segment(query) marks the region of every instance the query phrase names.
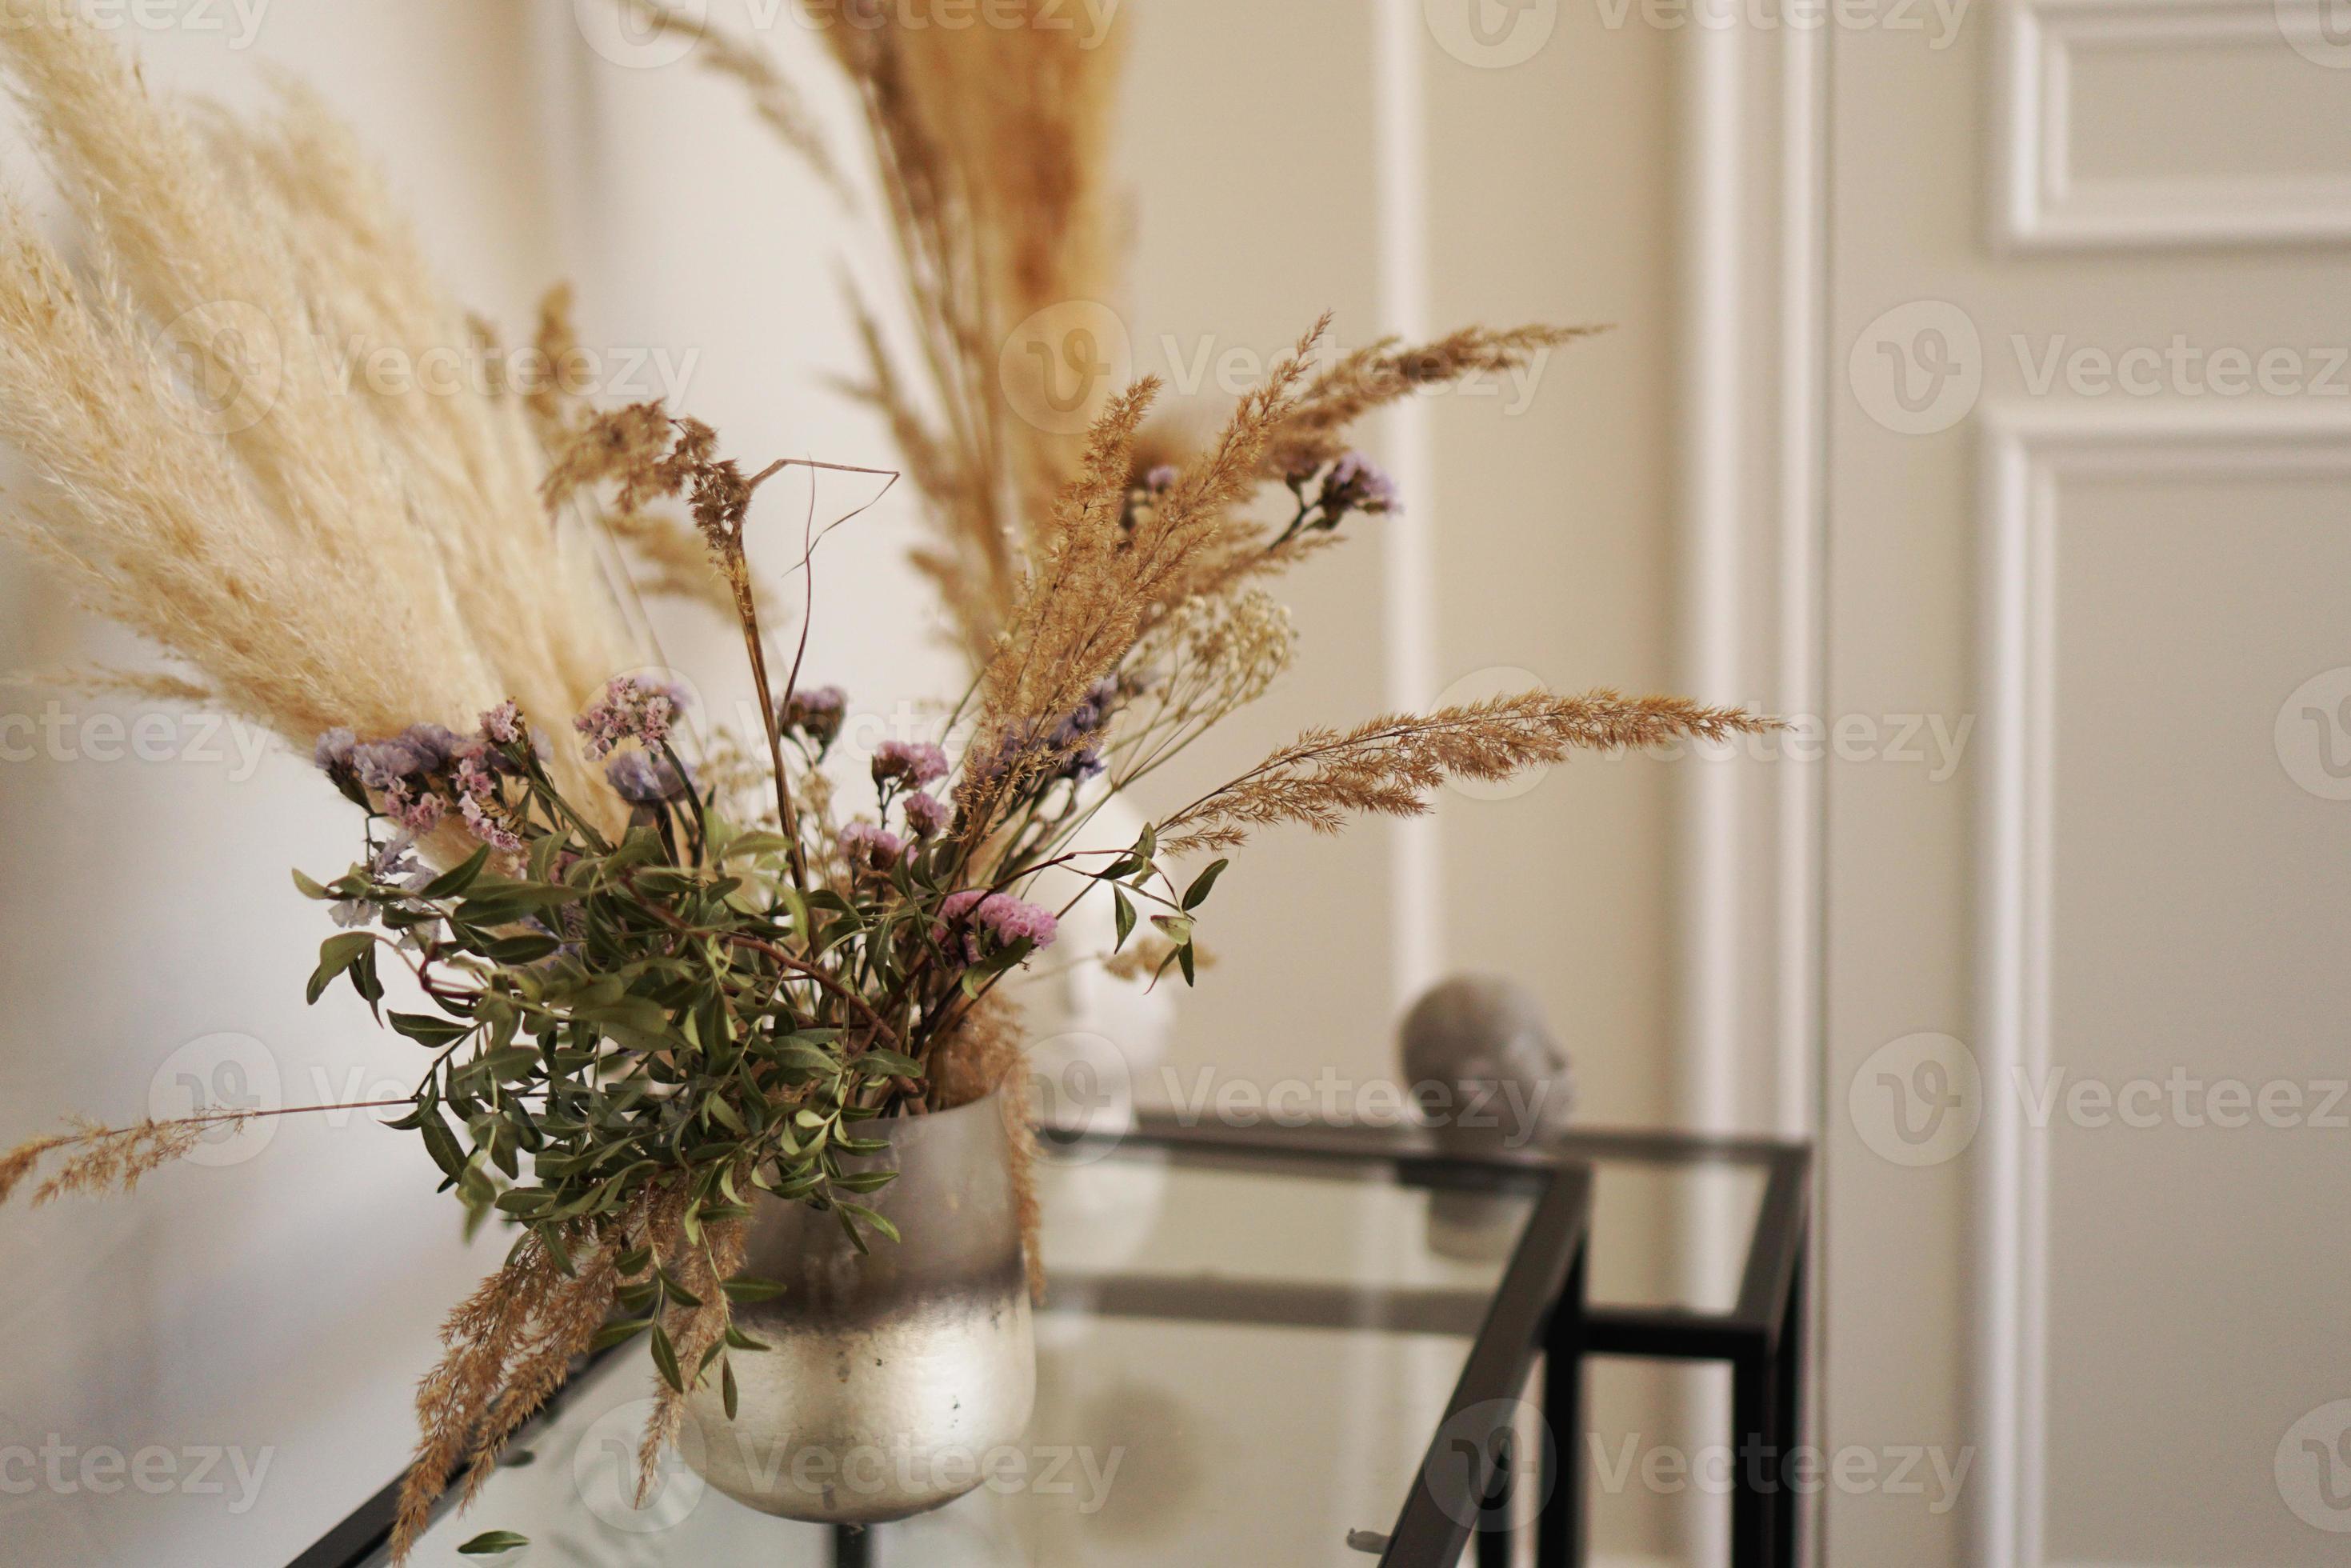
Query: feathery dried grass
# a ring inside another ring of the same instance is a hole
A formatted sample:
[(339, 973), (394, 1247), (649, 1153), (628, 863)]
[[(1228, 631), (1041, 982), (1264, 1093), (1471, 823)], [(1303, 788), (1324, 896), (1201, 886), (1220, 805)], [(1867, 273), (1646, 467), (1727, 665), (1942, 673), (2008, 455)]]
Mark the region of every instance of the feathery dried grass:
[(4, 1203), (53, 1155), (68, 1156), (34, 1193), (31, 1201), (37, 1208), (67, 1196), (118, 1192), (131, 1195), (147, 1175), (190, 1154), (208, 1133), (222, 1129), (239, 1133), (254, 1117), (250, 1113), (225, 1113), (168, 1122), (149, 1119), (124, 1128), (110, 1128), (77, 1119), (72, 1132), (34, 1138), (0, 1157), (0, 1203)]
[[(800, 0), (862, 103), (876, 173), (902, 266), (902, 287), (914, 344), (909, 370), (888, 345), (869, 300), (850, 289), (864, 344), (868, 381), (852, 391), (883, 414), (926, 507), (933, 538), (914, 552), (914, 565), (939, 591), (961, 646), (977, 668), (1012, 613), (1026, 563), (1085, 449), (1084, 440), (1041, 428), (1015, 413), (1044, 369), (998, 359), (1018, 326), (1045, 308), (1082, 301), (1115, 308), (1123, 298), (1127, 222), (1112, 189), (1111, 150), (1128, 30), (1113, 11), (1092, 35), (1056, 0), (995, 0), (983, 26), (957, 28), (932, 25), (890, 5), (848, 19), (838, 7)], [(616, 0), (640, 20), (702, 41), (705, 66), (746, 83), (762, 107), (779, 90), (792, 108), (777, 126), (786, 141), (829, 175), (832, 166), (807, 132), (797, 96), (751, 47), (655, 0)]]
[(623, 1249), (643, 1239), (656, 1207), (668, 1203), (672, 1224), (683, 1205), (651, 1190), (600, 1235), (582, 1231), (576, 1243), (570, 1272), (535, 1231), (525, 1235), (498, 1270), (488, 1276), (448, 1316), (442, 1330), (444, 1357), (420, 1383), (416, 1401), (421, 1437), (400, 1495), (392, 1545), (392, 1562), (405, 1562), (461, 1464), (471, 1465), (460, 1507), (475, 1502), (512, 1437), (565, 1385), (574, 1361), (586, 1353), (607, 1322), (622, 1282), (617, 1268)]
[[(550, 474), (542, 479), (541, 496), (551, 516), (575, 506), (618, 547), (634, 591), (641, 596), (693, 602), (731, 618), (735, 602), (730, 584), (714, 566), (699, 534), (681, 517), (641, 506), (610, 508), (599, 505), (584, 476)], [(559, 285), (543, 298), (534, 340), (536, 361), (545, 373), (520, 399), (544, 454), (556, 464), (571, 455), (599, 413), (565, 378), (566, 367), (584, 361), (573, 316), (574, 294), (569, 285)]]
[(618, 0), (621, 10), (654, 36), (684, 38), (694, 46), (697, 64), (712, 73), (733, 80), (745, 90), (757, 115), (771, 132), (809, 162), (811, 168), (829, 183), (839, 185), (839, 172), (799, 90), (766, 56), (706, 20), (651, 0)]
[(518, 408), (459, 377), (454, 388), (355, 383), (347, 372), (369, 350), (394, 349), (414, 367), (476, 352), (465, 319), (438, 290), (378, 176), (314, 98), (288, 88), (272, 116), (247, 121), (158, 99), (99, 30), (40, 0), (0, 0), (0, 60), (79, 225), (89, 276), (78, 278), (17, 206), (0, 211), (0, 438), (27, 458), (44, 490), (12, 523), (95, 610), (125, 622), (192, 667), (216, 700), (300, 745), (338, 725), (381, 735), (423, 718), (461, 726), (507, 695), (557, 729), (623, 661), (616, 628), (581, 553), (553, 534), (535, 498), (538, 463)]
[[(698, 1385), (731, 1324), (731, 1305), (722, 1285), (742, 1271), (747, 1235), (747, 1223), (737, 1218), (707, 1225), (699, 1242), (686, 1235), (680, 1217), (663, 1230), (661, 1249), (670, 1273), (699, 1304), (693, 1306), (673, 1301), (664, 1314), (664, 1324), (687, 1389)], [(686, 1413), (687, 1394), (656, 1375), (653, 1384), (654, 1406), (640, 1444), (637, 1504), (645, 1507), (658, 1480), (661, 1457), (681, 1432)]]
[(1626, 698), (1604, 689), (1570, 697), (1539, 690), (1416, 715), (1384, 715), (1347, 731), (1313, 728), (1254, 768), (1172, 814), (1160, 824), (1162, 850), (1176, 855), (1238, 847), (1257, 829), (1298, 822), (1320, 832), (1338, 832), (1353, 815), (1407, 817), (1424, 813), (1429, 795), (1451, 779), (1499, 780), (1528, 768), (1563, 761), (1573, 751), (1615, 752), (1686, 739), (1710, 741), (1777, 728), (1777, 721), (1676, 697)]
[(23, 672), (0, 678), (0, 687), (41, 687), (77, 691), (98, 696), (127, 696), (201, 707), (213, 699), (209, 687), (166, 672), (125, 670), (109, 665), (47, 668)]

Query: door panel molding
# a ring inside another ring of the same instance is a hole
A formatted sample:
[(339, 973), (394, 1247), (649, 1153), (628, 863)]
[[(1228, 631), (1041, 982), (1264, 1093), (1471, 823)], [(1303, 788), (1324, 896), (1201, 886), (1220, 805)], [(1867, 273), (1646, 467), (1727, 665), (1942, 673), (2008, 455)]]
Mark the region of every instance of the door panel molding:
[(1977, 1223), (1973, 1400), (1980, 1444), (1970, 1560), (1991, 1568), (2043, 1568), (2048, 1299), (2049, 1130), (2030, 1125), (2015, 1087), (2021, 1073), (2038, 1082), (2050, 1065), (2057, 653), (2056, 542), (2066, 481), (2102, 476), (2262, 478), (2318, 473), (2351, 480), (2351, 411), (2289, 404), (2063, 411), (1988, 408), (1982, 432), (1979, 504), (1982, 523), (1980, 700), (1984, 772), (1979, 815), (1975, 1030), (1985, 1104), (1972, 1173)]
[[(2322, 172), (2180, 173), (2141, 178), (2081, 177), (2073, 165), (2076, 106), (2074, 90), (2076, 61), (2093, 50), (2206, 52), (2267, 45), (2317, 80), (2336, 80), (2351, 104), (2351, 36), (2330, 33), (2329, 0), (2012, 0), (2002, 7), (1994, 68), (1997, 94), (1993, 230), (1996, 242), (2019, 249), (2137, 248), (2289, 245), (2351, 240), (2351, 167)], [(2219, 117), (2209, 103), (2195, 116), (2198, 125)]]

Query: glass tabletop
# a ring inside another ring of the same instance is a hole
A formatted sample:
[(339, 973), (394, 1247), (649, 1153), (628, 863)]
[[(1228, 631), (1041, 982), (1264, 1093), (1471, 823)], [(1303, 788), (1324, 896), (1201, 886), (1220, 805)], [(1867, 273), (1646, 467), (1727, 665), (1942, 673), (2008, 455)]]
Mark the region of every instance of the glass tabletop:
[[(1050, 1293), (1037, 1319), (1038, 1394), (1035, 1417), (1020, 1442), (980, 1458), (980, 1487), (941, 1511), (875, 1530), (864, 1544), (872, 1563), (941, 1568), (1061, 1568), (1061, 1564), (1371, 1563), (1346, 1544), (1349, 1533), (1394, 1528), (1542, 1188), (1513, 1178), (1450, 1186), (1382, 1161), (1285, 1159), (1130, 1145), (1052, 1151), (1040, 1172)], [(467, 1516), (441, 1518), (411, 1560), (428, 1568), (482, 1563), (457, 1549), (486, 1530), (515, 1531), (534, 1543), (495, 1561), (519, 1568), (654, 1568), (673, 1564), (818, 1568), (834, 1562), (831, 1531), (764, 1517), (717, 1492), (673, 1455), (645, 1508), (634, 1506), (634, 1457), (655, 1375), (638, 1349), (584, 1373), (528, 1440), (529, 1462), (500, 1469)]]

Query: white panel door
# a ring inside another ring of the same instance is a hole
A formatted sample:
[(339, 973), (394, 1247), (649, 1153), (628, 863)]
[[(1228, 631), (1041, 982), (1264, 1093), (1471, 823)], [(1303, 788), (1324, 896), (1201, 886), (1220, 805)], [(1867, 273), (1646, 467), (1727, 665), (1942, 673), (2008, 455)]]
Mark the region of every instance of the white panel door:
[(2351, 1364), (2343, 1343), (2351, 1259), (2338, 1219), (2351, 1191), (2338, 960), (2351, 945), (2351, 887), (2340, 873), (2351, 812), (2351, 37), (2325, 7), (2290, 0), (2032, 0), (1962, 12), (1949, 35), (1844, 25), (1831, 29), (1827, 704), (1859, 737), (1910, 731), (1907, 748), (1832, 746), (1826, 791), (1826, 1440), (1877, 1456), (1923, 1448), (1912, 1482), (1829, 1489), (1823, 1539), (1836, 1563), (2285, 1564), (2340, 1562), (2351, 1537)]

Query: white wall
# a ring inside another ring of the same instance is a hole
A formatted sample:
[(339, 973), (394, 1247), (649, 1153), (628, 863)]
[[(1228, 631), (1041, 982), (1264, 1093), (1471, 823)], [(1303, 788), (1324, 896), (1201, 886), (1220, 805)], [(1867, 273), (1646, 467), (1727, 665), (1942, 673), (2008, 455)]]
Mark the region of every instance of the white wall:
[[(466, 1255), (455, 1204), (433, 1195), (409, 1136), (289, 1120), (239, 1163), (163, 1171), (134, 1199), (0, 1210), (0, 1452), (33, 1448), (37, 1475), (14, 1457), (0, 1473), (0, 1556), (12, 1563), (242, 1568), (287, 1561), (399, 1469), (413, 1439), (410, 1388), (433, 1358), (438, 1318), (499, 1251), (494, 1238)], [(318, 909), (292, 894), (287, 868), (339, 869), (354, 852), (351, 815), (299, 758), (240, 755), (235, 739), (181, 727), (169, 761), (99, 760), (118, 745), (98, 716), (135, 711), (66, 698), (73, 724), (23, 761), (20, 727), (0, 768), (0, 1144), (15, 1145), (73, 1111), (119, 1122), (148, 1113), (151, 1087), (192, 1068), (221, 1092), (236, 1088), (223, 1068), (276, 1073), (286, 1104), (356, 1098), (414, 1067), (413, 1048), (378, 1030), (347, 997), (305, 1009), (301, 988), (321, 928)], [(128, 29), (153, 78), (252, 99), (265, 65), (282, 62), (321, 87), (388, 165), (448, 275), (465, 294), (518, 332), (557, 256), (543, 148), (535, 131), (526, 0), (283, 0), (264, 9), (249, 48), (220, 32)], [(13, 556), (0, 565), (0, 665), (12, 669), (137, 653), (72, 613)], [(150, 1496), (104, 1456), (147, 1451), (145, 1477), (185, 1483)], [(214, 1463), (183, 1451), (237, 1450), (260, 1485), (249, 1497), (231, 1455)], [(10, 692), (2, 708), (38, 718), (50, 694)], [(10, 170), (25, 189), (21, 138), (10, 130)]]
[[(1674, 377), (1672, 36), (1562, 7), (1555, 37), (1518, 65), (1441, 48), (1411, 6), (1343, 1), (1132, 0), (1139, 34), (1124, 148), (1142, 198), (1131, 327), (1138, 370), (1168, 371), (1238, 348), (1269, 359), (1326, 308), (1344, 345), (1382, 334), (1416, 306), (1426, 322), (1610, 321), (1612, 336), (1560, 353), (1531, 392), (1441, 402), (1427, 413), (1426, 577), (1367, 537), (1289, 584), (1306, 649), (1290, 682), (1203, 754), (1199, 769), (1242, 765), (1304, 727), (1520, 679), (1651, 689), (1670, 685)], [(686, 68), (629, 68), (583, 45), (561, 0), (276, 0), (248, 52), (195, 33), (141, 38), (155, 72), (239, 98), (265, 58), (319, 82), (392, 167), (454, 279), (517, 332), (544, 281), (575, 276), (590, 346), (664, 351), (687, 410), (715, 422), (736, 455), (887, 462), (881, 434), (821, 384), (855, 365), (833, 267), (871, 266), (874, 242), (758, 132), (732, 91)], [(287, 1125), (245, 1164), (165, 1173), (136, 1201), (0, 1214), (10, 1279), (0, 1290), (0, 1444), (274, 1449), (256, 1507), (233, 1515), (222, 1498), (0, 1491), (10, 1561), (246, 1565), (282, 1561), (395, 1470), (411, 1440), (407, 1395), (442, 1311), (491, 1258), (466, 1257), (409, 1140), (360, 1126)], [(1447, 798), (1436, 840), (1436, 948), (1407, 947), (1395, 834), (1271, 838), (1235, 868), (1205, 938), (1222, 960), (1183, 1001), (1172, 1065), (1252, 1082), (1387, 1074), (1399, 975), (1441, 967), (1514, 973), (1536, 987), (1576, 1057), (1589, 1120), (1654, 1124), (1672, 1119), (1668, 801), (1658, 763), (1580, 761), (1502, 800)], [(365, 1062), (368, 1086), (408, 1058), (347, 1001), (300, 1007), (318, 916), (285, 886), (286, 866), (334, 867), (349, 855), (349, 815), (298, 759), (274, 755), (247, 778), (233, 765), (40, 760), (0, 765), (0, 989), (8, 999), (0, 1140), (31, 1134), (67, 1108), (119, 1117), (141, 1111), (157, 1068), (185, 1042), (226, 1032), (251, 1037), (294, 1099)], [(860, 711), (898, 723), (899, 705), (952, 689), (955, 660), (920, 638), (930, 613), (903, 563), (912, 498), (901, 497), (833, 538), (821, 559), (812, 674), (848, 685)], [(101, 640), (12, 563), (0, 570), (0, 664), (55, 663)], [(723, 713), (738, 696), (731, 640), (689, 614), (664, 618), (664, 642)], [(1381, 178), (1382, 48), (1423, 115), (1400, 134), (1427, 160), (1422, 183)], [(1654, 1556), (1676, 1540), (1663, 1511), (1638, 1498), (1603, 1503), (1602, 1547)], [(1657, 1379), (1607, 1374), (1600, 1385), (1603, 1427), (1658, 1436)], [(1398, 197), (1424, 204), (1427, 294), (1400, 288), (1393, 246)], [(1417, 623), (1426, 652), (1398, 671), (1386, 642)], [(770, 41), (804, 64), (820, 51), (790, 26)]]

